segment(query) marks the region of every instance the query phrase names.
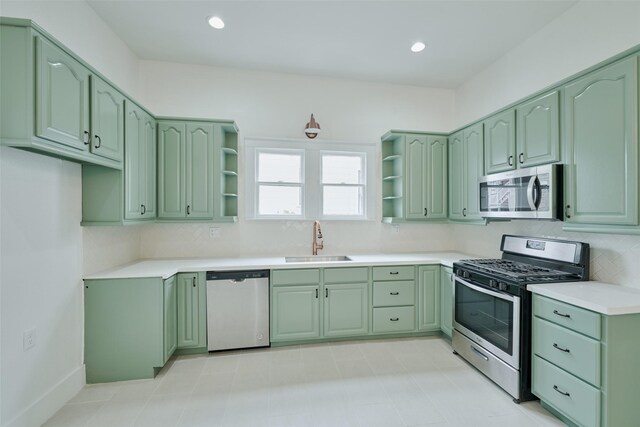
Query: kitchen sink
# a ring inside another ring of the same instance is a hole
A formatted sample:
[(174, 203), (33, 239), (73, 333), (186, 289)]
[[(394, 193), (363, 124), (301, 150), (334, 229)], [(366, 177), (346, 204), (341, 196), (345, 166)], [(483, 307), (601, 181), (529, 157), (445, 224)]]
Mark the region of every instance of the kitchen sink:
[(305, 257), (285, 257), (285, 262), (290, 263), (306, 263), (304, 262), (312, 263), (331, 262), (352, 261), (348, 256), (307, 256)]

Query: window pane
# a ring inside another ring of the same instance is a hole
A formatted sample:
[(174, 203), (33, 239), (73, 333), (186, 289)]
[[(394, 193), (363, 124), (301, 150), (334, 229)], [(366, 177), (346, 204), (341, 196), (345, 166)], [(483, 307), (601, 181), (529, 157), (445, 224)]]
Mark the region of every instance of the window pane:
[(323, 215), (359, 216), (363, 216), (363, 188), (359, 186), (323, 186)]
[(301, 215), (302, 211), (301, 206), (301, 188), (297, 186), (282, 186), (260, 185), (258, 197), (258, 211), (259, 215)]
[(329, 184), (362, 184), (363, 176), (363, 159), (361, 156), (347, 155), (322, 155), (322, 183)]
[(290, 154), (268, 153), (258, 153), (258, 181), (267, 182), (287, 182), (298, 183), (302, 182), (301, 178), (302, 174), (302, 156), (298, 154)]

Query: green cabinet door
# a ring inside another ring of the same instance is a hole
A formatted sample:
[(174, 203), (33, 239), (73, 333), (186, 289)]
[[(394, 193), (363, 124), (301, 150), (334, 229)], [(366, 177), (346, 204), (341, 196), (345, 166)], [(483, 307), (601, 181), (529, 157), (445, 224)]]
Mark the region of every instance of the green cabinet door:
[(143, 216), (144, 210), (144, 182), (146, 162), (143, 142), (140, 139), (143, 132), (144, 124), (144, 118), (142, 110), (137, 106), (129, 101), (125, 102), (125, 157), (124, 161), (125, 203), (125, 219), (139, 219)]
[(36, 54), (37, 58), (36, 73), (36, 135), (43, 138), (83, 151), (89, 151), (90, 136), (89, 105), (89, 83), (90, 71), (72, 57), (39, 35), (36, 39)]
[(440, 328), (444, 334), (450, 337), (452, 336), (453, 324), (453, 273), (451, 268), (445, 267), (441, 267), (440, 315)]
[(148, 114), (143, 114), (143, 120), (142, 135), (140, 140), (141, 144), (141, 166), (140, 179), (143, 207), (142, 217), (146, 219), (148, 218), (153, 219), (156, 217), (156, 190), (157, 168), (156, 121)]
[(464, 130), (463, 177), (463, 182), (464, 206), (462, 211), (462, 215), (465, 220), (480, 220), (479, 201), (479, 188), (478, 179), (484, 174), (483, 167), (483, 126), (481, 122)]
[(188, 218), (213, 218), (214, 142), (214, 125), (210, 123), (187, 123), (186, 130), (185, 169), (186, 191), (186, 214)]
[(124, 96), (114, 88), (95, 75), (91, 75), (91, 129), (92, 139), (90, 147), (91, 152), (96, 155), (121, 162), (123, 156), (124, 138)]
[(516, 168), (515, 148), (516, 134), (516, 124), (515, 110), (511, 109), (497, 114), (484, 121), (484, 139), (485, 149), (484, 166), (487, 174), (511, 170)]
[(516, 158), (518, 167), (528, 167), (560, 161), (559, 108), (559, 91), (554, 91), (519, 105), (516, 109), (516, 137), (517, 143)]
[(350, 284), (336, 284), (324, 285), (324, 325), (323, 336), (330, 337), (358, 335), (364, 335), (369, 332), (368, 311), (368, 283), (352, 283)]
[(163, 321), (164, 339), (163, 354), (164, 358), (163, 365), (169, 359), (177, 347), (177, 297), (176, 284), (177, 280), (175, 275), (164, 281), (164, 293), (163, 291), (164, 300)]
[(184, 173), (186, 151), (185, 144), (186, 126), (184, 122), (173, 122), (163, 121), (158, 123), (158, 218), (184, 218), (186, 214), (186, 206), (185, 199), (186, 187)]
[(447, 214), (448, 177), (447, 157), (448, 149), (447, 138), (443, 136), (429, 136), (427, 144), (427, 168), (425, 172), (426, 176), (426, 196), (427, 219), (447, 219)]
[(427, 175), (426, 171), (427, 167), (427, 135), (412, 135), (410, 134), (405, 136), (405, 207), (406, 219), (425, 219), (427, 215)]
[(440, 265), (432, 266), (420, 266), (418, 269), (418, 330), (440, 330)]
[(204, 273), (181, 273), (177, 275), (177, 347), (180, 349), (206, 347), (206, 281)]
[(566, 146), (565, 188), (566, 194), (566, 222), (573, 223), (619, 225), (638, 225), (638, 57), (630, 57), (587, 75), (565, 86), (564, 90), (563, 115)]
[(464, 163), (464, 149), (463, 145), (464, 135), (462, 131), (452, 135), (449, 139), (449, 187), (448, 191), (449, 211), (449, 218), (455, 220), (463, 220), (464, 198), (464, 187), (463, 183)]
[(271, 341), (287, 341), (320, 338), (320, 330), (319, 291), (319, 285), (295, 285), (293, 286), (278, 286), (272, 288), (272, 298)]

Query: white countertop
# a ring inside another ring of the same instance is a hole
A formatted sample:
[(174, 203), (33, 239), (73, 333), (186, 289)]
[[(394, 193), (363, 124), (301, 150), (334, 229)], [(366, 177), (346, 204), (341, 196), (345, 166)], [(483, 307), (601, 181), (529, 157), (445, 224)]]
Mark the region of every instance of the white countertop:
[(584, 282), (558, 283), (528, 285), (527, 289), (533, 293), (538, 294), (603, 314), (608, 315), (612, 315), (635, 314), (640, 313), (640, 289), (606, 283), (591, 281)]
[(143, 260), (85, 276), (84, 279), (150, 278), (155, 277), (168, 278), (179, 272), (194, 272), (214, 270), (241, 270), (337, 267), (382, 265), (390, 264), (397, 265), (440, 264), (451, 267), (453, 263), (461, 259), (478, 258), (477, 256), (454, 252), (427, 252), (423, 253), (389, 254), (347, 255), (352, 261), (328, 262), (307, 262), (287, 263), (283, 257), (214, 258), (192, 259), (169, 259)]

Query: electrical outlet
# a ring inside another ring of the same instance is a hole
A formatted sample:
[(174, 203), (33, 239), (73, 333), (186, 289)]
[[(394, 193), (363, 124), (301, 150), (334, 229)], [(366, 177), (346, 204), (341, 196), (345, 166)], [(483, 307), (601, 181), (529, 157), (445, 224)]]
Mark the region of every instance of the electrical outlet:
[(26, 351), (25, 352), (35, 346), (36, 340), (36, 330), (34, 329), (30, 329), (23, 332), (23, 351)]
[(210, 227), (209, 230), (209, 234), (210, 238), (216, 238), (220, 237), (221, 230), (220, 227)]

